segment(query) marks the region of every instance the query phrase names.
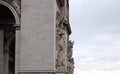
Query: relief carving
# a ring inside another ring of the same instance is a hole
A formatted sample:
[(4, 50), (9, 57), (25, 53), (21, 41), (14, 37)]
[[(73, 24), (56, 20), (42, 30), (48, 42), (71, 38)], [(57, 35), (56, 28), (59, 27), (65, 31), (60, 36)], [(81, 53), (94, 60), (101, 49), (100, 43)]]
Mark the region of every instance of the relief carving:
[(13, 4), (16, 9), (20, 15), (20, 4), (21, 4), (20, 0), (13, 0)]
[[(57, 50), (56, 48), (57, 53), (56, 51), (57, 56), (56, 54), (57, 58), (56, 56), (56, 68), (58, 71), (61, 70), (65, 70), (66, 68), (67, 67), (67, 71), (68, 69), (71, 74), (73, 73), (74, 62), (72, 60), (72, 50), (74, 42), (70, 41), (67, 42), (68, 46), (67, 49), (67, 54), (65, 54), (66, 50), (65, 52), (66, 45), (66, 41), (67, 41), (65, 36), (66, 26), (64, 23), (66, 22), (66, 18), (61, 15), (60, 12), (57, 12), (56, 17), (56, 22), (57, 20), (56, 25), (56, 44)], [(68, 66), (66, 66), (65, 62), (66, 63), (67, 63)], [(67, 57), (67, 58), (64, 57), (68, 56)]]
[(63, 18), (62, 20), (63, 17), (61, 13), (59, 12), (61, 11), (57, 11), (56, 14), (56, 48), (57, 46), (56, 52), (57, 50), (56, 54), (57, 58), (56, 56), (56, 66), (57, 70), (61, 70), (65, 69), (65, 60), (66, 62), (65, 57), (65, 32), (64, 34), (65, 31), (63, 27)]
[(65, 12), (64, 7), (59, 7), (59, 3), (60, 5), (59, 1), (56, 0), (57, 4), (59, 8), (56, 12), (56, 67), (57, 71), (67, 71), (68, 73), (66, 74), (73, 74), (74, 68), (74, 61), (72, 57), (72, 54), (73, 50), (72, 50), (74, 42), (70, 41), (69, 40), (69, 35), (71, 34), (71, 30), (69, 24), (68, 16), (69, 15), (65, 16)]
[(70, 59), (69, 59), (67, 64), (68, 64), (67, 68), (68, 70), (68, 74), (73, 74), (74, 70), (74, 59), (72, 58)]
[(68, 59), (69, 58), (73, 57), (72, 56), (73, 48), (72, 50), (74, 43), (73, 41), (68, 41), (68, 45), (67, 54)]
[(58, 51), (57, 56), (57, 64), (56, 65), (57, 69), (61, 70), (62, 69), (64, 68), (65, 64), (65, 58), (63, 57), (65, 57), (64, 53), (65, 45), (65, 41), (64, 32), (61, 28), (60, 30), (60, 26), (59, 29), (57, 32), (57, 47), (58, 45), (57, 49), (57, 53)]
[(67, 54), (67, 64), (68, 74), (73, 74), (74, 70), (74, 59), (72, 58), (73, 46), (74, 42), (72, 41), (68, 41), (68, 45)]

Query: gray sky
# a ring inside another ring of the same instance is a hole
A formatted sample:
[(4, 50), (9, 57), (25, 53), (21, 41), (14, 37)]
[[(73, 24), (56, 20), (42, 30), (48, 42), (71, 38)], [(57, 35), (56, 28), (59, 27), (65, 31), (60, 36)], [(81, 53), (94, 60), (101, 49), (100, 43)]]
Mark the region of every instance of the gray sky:
[(71, 39), (75, 41), (74, 48), (74, 52), (73, 56), (75, 59), (75, 70), (74, 74), (120, 74), (120, 35), (120, 0), (70, 0), (70, 22), (72, 30), (72, 32)]

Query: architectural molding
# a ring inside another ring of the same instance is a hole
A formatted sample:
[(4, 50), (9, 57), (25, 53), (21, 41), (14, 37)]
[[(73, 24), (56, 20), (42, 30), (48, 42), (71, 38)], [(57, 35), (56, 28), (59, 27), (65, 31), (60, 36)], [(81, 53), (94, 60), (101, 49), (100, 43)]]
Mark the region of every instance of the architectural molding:
[(17, 12), (12, 5), (11, 5), (5, 1), (1, 0), (0, 0), (0, 4), (4, 5), (5, 6), (10, 9), (10, 10), (13, 14), (15, 19), (15, 25), (20, 25), (20, 18)]

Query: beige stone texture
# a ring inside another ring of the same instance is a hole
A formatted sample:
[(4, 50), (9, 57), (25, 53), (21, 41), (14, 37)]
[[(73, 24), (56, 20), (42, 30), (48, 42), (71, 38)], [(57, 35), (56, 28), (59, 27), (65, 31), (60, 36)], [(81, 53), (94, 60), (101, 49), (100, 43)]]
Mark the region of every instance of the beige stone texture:
[[(74, 60), (72, 57), (72, 53), (73, 45), (71, 41), (69, 39), (69, 35), (71, 34), (71, 30), (69, 22), (69, 0), (0, 0), (0, 2), (3, 1), (6, 3), (4, 4), (8, 4), (8, 7), (12, 12), (15, 17), (15, 22), (16, 20), (15, 26), (14, 24), (16, 34), (15, 46), (15, 74), (73, 74), (74, 68)], [(3, 51), (4, 39), (2, 36), (2, 32), (0, 29), (0, 74), (3, 74), (3, 63), (7, 63), (8, 61), (3, 62), (3, 57), (5, 58)], [(8, 69), (7, 67), (8, 63), (6, 66), (6, 69)], [(6, 74), (8, 73), (6, 70)]]
[(20, 70), (23, 71), (30, 71), (28, 70), (35, 71), (51, 71), (55, 70), (54, 50), (55, 42), (55, 31), (54, 25), (55, 27), (54, 21), (55, 23), (54, 16), (54, 0), (22, 0), (21, 13), (21, 34), (20, 38), (21, 42), (20, 51)]

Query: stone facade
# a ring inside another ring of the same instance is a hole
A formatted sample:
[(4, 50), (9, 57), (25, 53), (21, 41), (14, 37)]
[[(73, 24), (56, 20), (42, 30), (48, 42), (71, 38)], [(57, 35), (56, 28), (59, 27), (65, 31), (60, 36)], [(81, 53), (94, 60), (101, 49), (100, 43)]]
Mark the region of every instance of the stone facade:
[[(0, 74), (73, 74), (74, 68), (74, 59), (72, 58), (73, 44), (75, 43), (69, 40), (69, 35), (71, 34), (71, 30), (69, 22), (69, 0), (0, 0), (0, 17), (4, 17), (2, 12), (7, 12), (3, 14), (5, 15), (9, 15), (4, 18), (6, 20), (10, 19), (11, 20), (6, 23), (7, 22), (2, 21), (4, 19), (0, 18), (0, 20), (0, 69)], [(12, 64), (9, 63), (9, 59), (10, 61), (12, 58)], [(11, 57), (10, 52), (12, 52), (13, 57)], [(13, 21), (11, 21), (12, 18)], [(5, 23), (1, 23), (1, 22), (3, 22)], [(2, 25), (5, 24), (7, 25)], [(7, 50), (7, 55), (6, 53)]]

